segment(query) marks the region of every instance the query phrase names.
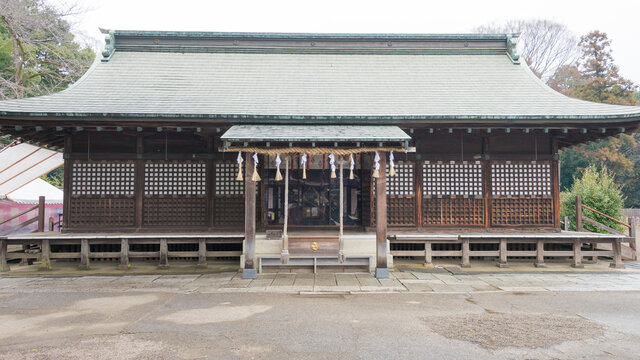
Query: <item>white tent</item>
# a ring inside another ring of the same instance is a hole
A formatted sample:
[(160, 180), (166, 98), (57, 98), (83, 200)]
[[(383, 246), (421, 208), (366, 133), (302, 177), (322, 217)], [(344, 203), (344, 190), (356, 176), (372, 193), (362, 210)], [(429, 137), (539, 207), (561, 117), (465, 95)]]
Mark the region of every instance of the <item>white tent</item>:
[(63, 191), (48, 183), (40, 178), (38, 178), (17, 189), (7, 196), (8, 199), (19, 203), (37, 203), (40, 196), (45, 196), (45, 202), (48, 204), (62, 204), (63, 200)]
[[(12, 197), (13, 193), (37, 179), (41, 176), (63, 164), (63, 154), (57, 151), (43, 148), (25, 143), (19, 144), (12, 144), (0, 150), (0, 197)], [(43, 187), (38, 185), (39, 182), (34, 185), (32, 191), (45, 191)]]

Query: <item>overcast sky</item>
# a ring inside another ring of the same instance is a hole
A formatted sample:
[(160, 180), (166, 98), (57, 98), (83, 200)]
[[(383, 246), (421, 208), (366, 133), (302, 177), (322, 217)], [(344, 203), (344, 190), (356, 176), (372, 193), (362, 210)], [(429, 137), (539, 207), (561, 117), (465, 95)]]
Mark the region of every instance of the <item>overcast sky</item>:
[(458, 1), (454, 0), (420, 1), (398, 0), (325, 0), (321, 1), (289, 0), (113, 0), (78, 0), (87, 12), (75, 18), (77, 30), (103, 44), (103, 37), (98, 31), (98, 27), (113, 29), (143, 30), (224, 31), (251, 32), (340, 32), (361, 33), (365, 32), (418, 33), (454, 33), (469, 32), (476, 26), (503, 20), (544, 18), (564, 23), (579, 36), (596, 29), (607, 33), (612, 41), (613, 56), (623, 75), (640, 85), (640, 0), (554, 0), (504, 1), (492, 0)]

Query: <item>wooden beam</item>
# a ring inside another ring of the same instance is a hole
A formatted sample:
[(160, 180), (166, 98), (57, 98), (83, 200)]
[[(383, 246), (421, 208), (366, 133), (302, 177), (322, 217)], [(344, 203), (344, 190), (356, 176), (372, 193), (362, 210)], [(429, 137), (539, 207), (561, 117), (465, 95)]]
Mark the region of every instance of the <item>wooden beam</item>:
[(469, 239), (462, 239), (462, 260), (461, 267), (470, 267), (470, 255), (469, 257), (470, 248)]
[(198, 266), (206, 266), (207, 264), (207, 259), (206, 252), (207, 254), (206, 243), (206, 239), (202, 238), (201, 238), (199, 239), (198, 240)]
[(424, 222), (423, 217), (422, 207), (423, 195), (423, 175), (424, 161), (415, 161), (414, 178), (415, 200), (415, 226), (419, 228), (423, 226)]
[(41, 255), (42, 253), (41, 261), (40, 270), (46, 270), (44, 271), (52, 270), (51, 257), (51, 252), (50, 243), (49, 239), (42, 239), (41, 246)]
[(500, 239), (499, 246), (499, 254), (500, 260), (498, 266), (498, 267), (505, 268), (503, 267), (508, 267), (507, 260), (507, 240), (505, 239)]
[(143, 226), (144, 186), (144, 161), (141, 159), (144, 152), (144, 144), (142, 135), (138, 135), (136, 138), (136, 156), (134, 172), (134, 180), (135, 214), (134, 225), (138, 232)]
[(159, 261), (158, 268), (166, 268), (169, 266), (168, 261), (168, 246), (167, 239), (165, 238), (161, 238), (160, 240), (159, 255)]
[(616, 234), (618, 235), (625, 236), (627, 235), (623, 233), (605, 225), (584, 216), (583, 215), (582, 220), (590, 224), (599, 228), (612, 234)]
[(432, 265), (432, 244), (430, 241), (426, 241), (428, 242), (425, 242), (425, 265), (430, 266)]
[(538, 239), (536, 245), (536, 260), (534, 264), (535, 267), (546, 267), (545, 263), (544, 262), (544, 240), (540, 239)]
[(383, 152), (380, 157), (379, 166), (380, 164), (380, 176), (376, 180), (375, 200), (376, 202), (376, 250), (376, 278), (389, 278), (389, 271), (387, 265), (387, 206), (386, 183), (386, 178), (385, 174), (386, 170), (386, 153)]
[(122, 238), (121, 241), (121, 245), (119, 261), (119, 269), (122, 270), (127, 270), (131, 268), (129, 257), (129, 242), (127, 238)]
[(88, 240), (89, 239), (81, 239), (80, 268), (84, 270), (89, 270), (90, 268), (90, 246)]
[(583, 227), (582, 204), (582, 198), (579, 194), (575, 199), (576, 205), (576, 211), (575, 209), (576, 215), (576, 231), (580, 232), (583, 231)]
[(243, 278), (257, 278), (257, 272), (254, 261), (255, 253), (255, 236), (256, 202), (256, 182), (252, 181), (252, 173), (254, 169), (254, 161), (252, 156), (250, 153), (246, 153), (245, 158), (245, 189), (244, 193), (245, 197), (245, 228), (244, 251), (244, 261)]
[(70, 220), (71, 216), (70, 212), (71, 206), (71, 186), (73, 181), (72, 174), (72, 163), (71, 159), (72, 147), (72, 139), (71, 135), (67, 134), (64, 139), (64, 165), (63, 170), (64, 174), (63, 189), (63, 222), (62, 226), (64, 231), (70, 228)]
[(616, 240), (612, 240), (613, 260), (611, 264), (610, 265), (611, 268), (620, 269), (624, 269), (625, 267), (622, 262), (621, 253), (621, 244), (620, 242)]
[(583, 268), (584, 266), (582, 263), (582, 255), (581, 248), (582, 244), (580, 240), (579, 239), (575, 239), (573, 245), (573, 260), (572, 267), (577, 268)]
[(39, 196), (38, 209), (38, 218), (37, 231), (40, 232), (44, 232), (45, 226), (45, 197), (43, 196)]
[(5, 272), (10, 270), (10, 269), (7, 262), (7, 249), (8, 243), (7, 245), (7, 240), (5, 239), (0, 238), (0, 272)]
[(551, 182), (552, 190), (553, 212), (553, 217), (554, 227), (558, 233), (561, 229), (560, 222), (560, 160), (554, 159), (551, 163)]

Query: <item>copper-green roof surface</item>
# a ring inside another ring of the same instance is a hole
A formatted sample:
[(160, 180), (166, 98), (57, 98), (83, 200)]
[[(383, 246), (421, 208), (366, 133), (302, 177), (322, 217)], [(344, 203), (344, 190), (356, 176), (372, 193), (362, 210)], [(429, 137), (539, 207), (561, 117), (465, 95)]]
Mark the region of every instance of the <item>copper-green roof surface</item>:
[(451, 122), (484, 120), (549, 120), (579, 123), (640, 120), (640, 107), (608, 105), (572, 99), (553, 91), (534, 76), (512, 50), (511, 37), (506, 35), (417, 35), (382, 34), (361, 35), (195, 33), (119, 31), (109, 39), (116, 51), (106, 50), (104, 58), (96, 62), (84, 77), (68, 89), (53, 95), (0, 102), (0, 116), (38, 117), (197, 118), (254, 122), (271, 119), (293, 122), (325, 120), (346, 123), (370, 123), (445, 120)]

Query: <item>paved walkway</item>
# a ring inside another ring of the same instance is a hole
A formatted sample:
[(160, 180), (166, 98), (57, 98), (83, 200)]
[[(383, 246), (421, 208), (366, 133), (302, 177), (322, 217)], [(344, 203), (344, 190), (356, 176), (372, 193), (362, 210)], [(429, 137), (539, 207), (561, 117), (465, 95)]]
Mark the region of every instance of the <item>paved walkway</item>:
[(320, 273), (315, 275), (310, 273), (278, 273), (262, 274), (256, 279), (242, 279), (240, 272), (227, 272), (212, 274), (172, 275), (79, 276), (71, 277), (8, 277), (0, 278), (0, 292), (41, 292), (53, 289), (62, 292), (85, 292), (98, 290), (102, 292), (157, 292), (190, 293), (252, 292), (298, 293), (314, 292), (318, 293), (329, 292), (359, 293), (364, 292), (455, 293), (502, 292), (590, 291), (640, 291), (640, 272), (634, 271), (601, 273), (587, 272), (545, 273), (510, 273), (454, 274), (443, 269), (435, 269), (430, 272), (424, 270), (406, 271), (392, 271), (390, 279), (377, 279), (368, 273)]

